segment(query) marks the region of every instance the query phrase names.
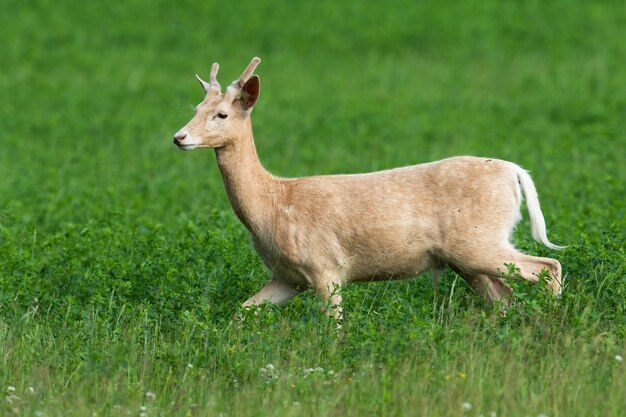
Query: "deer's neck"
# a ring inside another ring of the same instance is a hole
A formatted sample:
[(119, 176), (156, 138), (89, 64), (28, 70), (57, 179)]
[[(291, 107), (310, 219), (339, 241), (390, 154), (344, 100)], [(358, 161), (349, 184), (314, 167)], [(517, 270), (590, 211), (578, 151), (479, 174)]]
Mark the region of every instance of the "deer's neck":
[(251, 127), (249, 131), (234, 140), (229, 144), (221, 148), (216, 149), (217, 162), (222, 175), (228, 197), (237, 216), (250, 232), (258, 236), (263, 233), (269, 226), (270, 218), (272, 214), (272, 202), (274, 195), (276, 178), (266, 171), (259, 160), (254, 143)]

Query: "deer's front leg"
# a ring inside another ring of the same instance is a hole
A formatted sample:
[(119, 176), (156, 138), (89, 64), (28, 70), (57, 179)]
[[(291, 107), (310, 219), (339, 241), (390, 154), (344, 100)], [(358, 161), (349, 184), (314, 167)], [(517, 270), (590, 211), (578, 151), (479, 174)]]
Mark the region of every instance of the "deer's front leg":
[(266, 302), (277, 304), (283, 303), (289, 300), (303, 291), (302, 289), (282, 280), (273, 277), (261, 290), (242, 304), (243, 308), (249, 307), (253, 305), (257, 305)]
[(341, 323), (343, 318), (343, 312), (341, 304), (342, 300), (340, 291), (342, 283), (339, 277), (334, 274), (325, 274), (320, 282), (316, 283), (315, 288), (316, 293), (326, 302), (326, 306), (325, 311), (326, 315), (334, 317), (337, 321), (339, 327), (341, 327)]

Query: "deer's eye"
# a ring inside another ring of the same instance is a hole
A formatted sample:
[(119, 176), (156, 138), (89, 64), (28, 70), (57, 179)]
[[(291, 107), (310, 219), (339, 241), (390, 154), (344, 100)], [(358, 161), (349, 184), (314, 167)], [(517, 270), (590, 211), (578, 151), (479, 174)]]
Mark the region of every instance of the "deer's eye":
[(220, 113), (217, 114), (217, 116), (221, 119), (225, 119), (229, 116), (225, 113), (220, 112)]

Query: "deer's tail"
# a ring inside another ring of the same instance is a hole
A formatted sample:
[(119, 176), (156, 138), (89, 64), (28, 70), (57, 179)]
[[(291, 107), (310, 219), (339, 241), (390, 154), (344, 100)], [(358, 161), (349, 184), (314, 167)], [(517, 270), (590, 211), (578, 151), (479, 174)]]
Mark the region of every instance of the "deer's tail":
[(549, 248), (555, 250), (565, 249), (568, 246), (561, 246), (553, 244), (548, 240), (545, 221), (540, 205), (537, 192), (534, 184), (528, 172), (520, 168), (518, 172), (518, 181), (521, 187), (523, 193), (526, 199), (526, 203), (529, 214), (532, 235), (534, 239)]

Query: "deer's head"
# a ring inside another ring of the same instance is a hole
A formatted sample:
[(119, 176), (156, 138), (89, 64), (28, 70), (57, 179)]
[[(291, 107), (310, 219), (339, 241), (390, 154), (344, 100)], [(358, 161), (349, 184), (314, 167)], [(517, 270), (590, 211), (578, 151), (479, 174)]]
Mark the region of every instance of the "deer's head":
[(174, 144), (183, 150), (189, 150), (200, 147), (217, 148), (224, 147), (241, 135), (241, 131), (249, 127), (249, 117), (252, 109), (258, 98), (260, 90), (260, 83), (258, 75), (252, 75), (256, 67), (260, 62), (260, 58), (254, 57), (242, 75), (229, 86), (224, 94), (221, 93), (221, 88), (216, 78), (219, 67), (218, 63), (213, 64), (210, 76), (210, 82), (203, 81), (196, 75), (205, 92), (205, 99), (195, 107), (195, 114), (189, 122), (174, 135)]

